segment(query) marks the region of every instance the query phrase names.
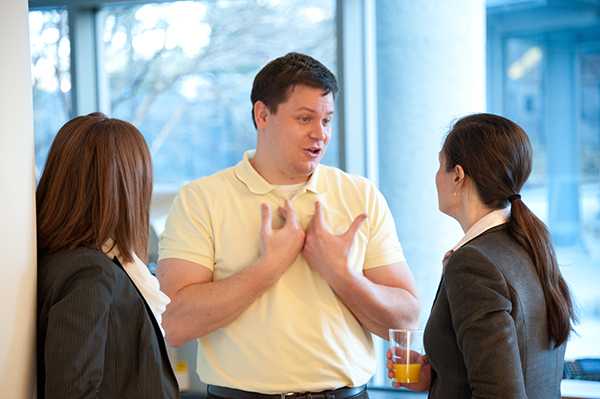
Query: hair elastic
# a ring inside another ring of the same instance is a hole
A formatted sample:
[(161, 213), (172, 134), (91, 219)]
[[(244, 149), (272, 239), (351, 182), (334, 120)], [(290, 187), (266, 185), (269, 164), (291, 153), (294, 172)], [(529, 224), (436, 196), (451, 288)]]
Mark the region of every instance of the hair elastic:
[(521, 199), (521, 195), (519, 194), (513, 194), (511, 195), (507, 198), (510, 203), (511, 203), (516, 200), (519, 199)]

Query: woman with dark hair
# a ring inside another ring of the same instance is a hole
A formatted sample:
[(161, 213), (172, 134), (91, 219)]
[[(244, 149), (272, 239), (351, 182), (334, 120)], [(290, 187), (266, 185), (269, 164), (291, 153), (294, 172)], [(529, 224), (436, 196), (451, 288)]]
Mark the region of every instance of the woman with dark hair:
[[(560, 398), (560, 384), (563, 368), (565, 345), (571, 331), (574, 318), (573, 306), (568, 287), (561, 275), (547, 229), (525, 204), (519, 193), (531, 172), (532, 148), (526, 133), (515, 123), (505, 118), (489, 114), (476, 114), (457, 120), (446, 138), (439, 156), (440, 167), (436, 175), (439, 209), (459, 222), (466, 235), (445, 255), (443, 274), (425, 331), (424, 343), (427, 356), (423, 356), (420, 383), (400, 385), (416, 391), (429, 390), (429, 398), (514, 398), (545, 399)], [(393, 377), (392, 364), (388, 361), (388, 367)]]
[(159, 289), (158, 282), (150, 273), (141, 259), (146, 257), (149, 226), (149, 210), (152, 188), (152, 173), (150, 155), (143, 137), (132, 124), (97, 113), (75, 118), (64, 125), (55, 138), (36, 192), (38, 255), (38, 398), (178, 398), (178, 388), (168, 357), (159, 320), (169, 300)]

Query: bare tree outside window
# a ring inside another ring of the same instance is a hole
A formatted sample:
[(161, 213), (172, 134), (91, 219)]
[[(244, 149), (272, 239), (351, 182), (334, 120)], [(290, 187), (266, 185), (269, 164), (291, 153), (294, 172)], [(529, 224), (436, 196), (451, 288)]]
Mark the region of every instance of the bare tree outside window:
[(68, 25), (67, 12), (61, 8), (57, 10), (35, 11), (29, 12), (31, 54), (32, 58), (32, 85), (34, 109), (35, 150), (36, 170), (36, 176), (39, 176), (52, 141), (58, 129), (71, 116), (71, 108), (70, 45), (68, 35)]
[[(292, 51), (301, 51), (317, 58), (336, 71), (335, 0), (213, 0), (207, 1), (184, 1), (122, 6), (107, 6), (101, 10), (99, 36), (103, 46), (100, 64), (101, 78), (106, 84), (101, 93), (108, 97), (109, 109), (103, 110), (111, 116), (130, 121), (140, 129), (148, 141), (153, 156), (156, 184), (175, 187), (187, 181), (236, 163), (244, 150), (255, 147), (255, 133), (251, 120), (249, 93), (254, 75), (268, 60)], [(37, 171), (41, 170), (51, 143), (58, 128), (73, 115), (71, 102), (70, 51), (67, 10), (62, 9), (30, 12)], [(325, 161), (335, 164), (337, 159), (337, 141), (334, 137)]]
[[(155, 166), (156, 181), (160, 184), (179, 184), (236, 163), (244, 150), (254, 147), (255, 134), (251, 119), (250, 89), (254, 75), (267, 61), (290, 51), (300, 51), (313, 55), (335, 71), (336, 46), (334, 1), (304, 0), (230, 1), (192, 1), (132, 6), (107, 7), (103, 11), (104, 68), (107, 78), (112, 116), (132, 121), (144, 134), (150, 146)], [(335, 148), (330, 148), (329, 159), (335, 159)]]

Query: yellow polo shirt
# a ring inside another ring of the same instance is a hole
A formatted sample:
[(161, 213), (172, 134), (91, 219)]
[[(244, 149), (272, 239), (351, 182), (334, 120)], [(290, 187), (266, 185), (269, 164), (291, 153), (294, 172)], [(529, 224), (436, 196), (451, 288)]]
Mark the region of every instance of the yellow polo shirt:
[[(199, 339), (197, 372), (204, 383), (263, 393), (270, 393), (318, 391), (365, 384), (373, 375), (376, 367), (372, 336), (358, 321), (318, 273), (312, 271), (301, 254), (279, 280), (244, 311), (235, 321)], [(253, 263), (258, 259), (261, 222), (260, 203), (267, 203), (271, 207), (275, 228), (283, 223), (275, 209), (285, 203), (271, 185), (258, 174), (248, 160), (254, 155), (250, 150), (238, 165), (192, 182), (183, 187), (172, 205), (160, 243), (160, 259), (177, 258), (201, 264), (213, 271), (214, 280), (224, 279)], [(356, 271), (406, 261), (396, 233), (394, 221), (384, 198), (372, 183), (364, 178), (347, 174), (336, 168), (320, 165), (303, 188), (292, 198), (291, 203), (302, 226), (306, 227), (314, 212), (314, 202), (319, 200), (326, 219), (333, 233), (340, 234), (346, 231), (356, 216), (364, 212), (369, 216), (359, 229), (350, 253), (351, 265)]]

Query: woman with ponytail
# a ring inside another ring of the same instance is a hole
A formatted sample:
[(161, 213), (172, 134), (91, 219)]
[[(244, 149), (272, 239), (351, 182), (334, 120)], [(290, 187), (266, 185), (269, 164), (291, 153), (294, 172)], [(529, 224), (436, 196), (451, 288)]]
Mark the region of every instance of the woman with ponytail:
[[(458, 119), (447, 136), (439, 155), (440, 166), (436, 175), (439, 209), (459, 222), (466, 235), (445, 255), (443, 274), (425, 331), (425, 355), (419, 384), (403, 384), (411, 390), (429, 391), (429, 398), (503, 398), (560, 399), (560, 381), (562, 376), (565, 346), (574, 322), (573, 305), (568, 288), (559, 270), (548, 231), (545, 226), (529, 209), (519, 193), (531, 173), (532, 149), (526, 133), (515, 123), (505, 118), (489, 114), (477, 114)], [(391, 361), (388, 366), (393, 377)]]

